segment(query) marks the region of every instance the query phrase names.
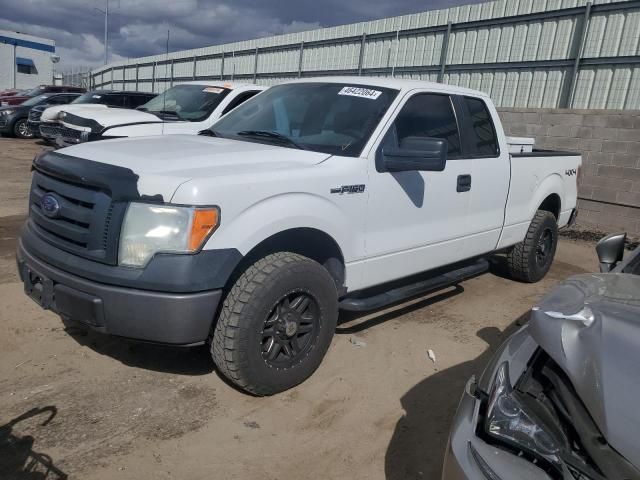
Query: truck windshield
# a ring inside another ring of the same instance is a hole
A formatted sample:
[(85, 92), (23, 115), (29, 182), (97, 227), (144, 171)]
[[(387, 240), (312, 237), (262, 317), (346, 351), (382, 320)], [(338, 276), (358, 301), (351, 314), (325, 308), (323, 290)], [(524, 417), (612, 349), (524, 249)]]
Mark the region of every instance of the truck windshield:
[(136, 109), (154, 114), (165, 120), (179, 120), (196, 122), (205, 120), (229, 93), (231, 91), (225, 88), (203, 85), (184, 84), (175, 86), (171, 88)]
[(359, 156), (375, 128), (399, 92), (392, 89), (353, 84), (333, 83), (294, 83), (275, 86), (248, 101), (226, 115), (211, 128), (212, 135), (257, 142), (276, 144), (286, 147), (299, 148), (326, 153), (354, 157)]

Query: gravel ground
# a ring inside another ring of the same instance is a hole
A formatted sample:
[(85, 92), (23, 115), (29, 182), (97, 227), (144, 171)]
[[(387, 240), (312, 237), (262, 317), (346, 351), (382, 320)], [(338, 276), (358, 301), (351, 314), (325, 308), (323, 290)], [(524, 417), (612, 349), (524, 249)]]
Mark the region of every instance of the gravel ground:
[[(74, 327), (66, 328), (55, 314), (45, 312), (24, 296), (15, 271), (14, 252), (17, 233), (26, 213), (31, 158), (42, 147), (35, 142), (0, 138), (0, 161), (5, 171), (0, 181), (0, 419), (0, 479), (205, 479), (287, 478), (324, 479), (438, 479), (450, 423), (465, 382), (471, 374), (480, 372), (494, 348), (525, 318), (530, 307), (548, 288), (572, 274), (597, 270), (593, 242), (562, 238), (551, 274), (536, 285), (518, 284), (491, 272), (446, 290), (367, 315), (343, 315), (334, 340), (321, 368), (305, 384), (273, 398), (254, 398), (236, 391), (217, 376), (206, 348), (170, 349), (97, 336)], [(435, 364), (426, 356), (429, 348), (436, 352)]]

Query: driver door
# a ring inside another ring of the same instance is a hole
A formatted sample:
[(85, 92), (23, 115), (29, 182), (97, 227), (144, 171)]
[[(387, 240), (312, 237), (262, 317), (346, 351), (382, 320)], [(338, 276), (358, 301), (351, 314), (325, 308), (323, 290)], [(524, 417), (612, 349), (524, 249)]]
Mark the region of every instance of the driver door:
[[(417, 91), (408, 95), (370, 159), (369, 164), (369, 199), (366, 217), (366, 264), (364, 270), (363, 288), (445, 265), (465, 258), (465, 238), (468, 233), (465, 221), (469, 211), (470, 192), (465, 186), (465, 179), (472, 173), (472, 159), (463, 158), (460, 131), (453, 98), (446, 94)], [(385, 170), (383, 152), (385, 148), (399, 149), (404, 139), (416, 137), (445, 139), (448, 145), (446, 167), (441, 171), (412, 171), (390, 172)]]

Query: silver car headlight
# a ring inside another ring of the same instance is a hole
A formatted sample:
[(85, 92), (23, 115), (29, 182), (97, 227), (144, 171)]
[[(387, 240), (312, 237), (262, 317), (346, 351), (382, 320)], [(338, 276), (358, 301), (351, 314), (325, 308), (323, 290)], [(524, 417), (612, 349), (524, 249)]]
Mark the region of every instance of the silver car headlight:
[(510, 382), (508, 364), (505, 362), (499, 367), (490, 393), (485, 422), (485, 430), (488, 435), (515, 447), (544, 458), (554, 463), (558, 461), (558, 454), (561, 448), (561, 444), (541, 426), (541, 422), (537, 419), (533, 413), (527, 410), (513, 390)]
[(13, 114), (15, 110), (8, 109), (10, 110), (4, 110), (0, 112), (4, 115), (9, 115)]
[(144, 267), (156, 253), (193, 253), (200, 250), (206, 241), (219, 224), (220, 212), (218, 208), (204, 208), (149, 204), (132, 202), (128, 206), (121, 231), (118, 260), (119, 265), (135, 267)]

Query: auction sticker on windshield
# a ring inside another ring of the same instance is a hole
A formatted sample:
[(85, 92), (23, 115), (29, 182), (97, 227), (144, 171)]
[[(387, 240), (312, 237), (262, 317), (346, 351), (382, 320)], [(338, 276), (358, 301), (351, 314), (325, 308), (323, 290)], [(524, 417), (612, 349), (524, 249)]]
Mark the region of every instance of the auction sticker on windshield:
[(353, 96), (357, 97), (370, 99), (375, 100), (380, 96), (382, 92), (376, 90), (359, 87), (354, 87), (349, 86), (341, 88), (343, 89), (337, 94), (342, 95)]
[(207, 87), (203, 89), (203, 92), (210, 93), (218, 94), (224, 91), (224, 89), (223, 88), (211, 87)]

